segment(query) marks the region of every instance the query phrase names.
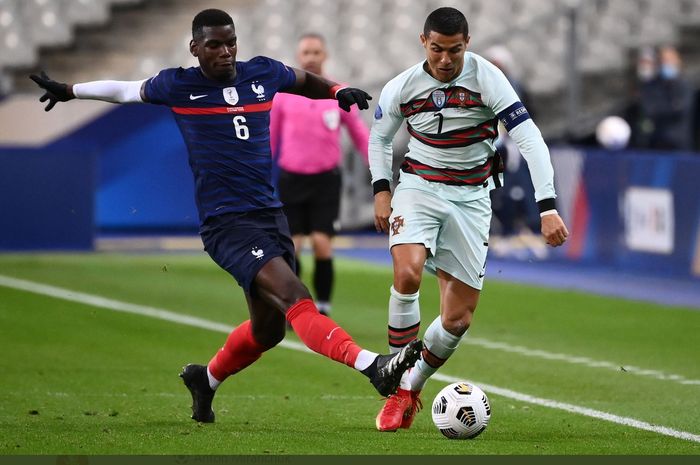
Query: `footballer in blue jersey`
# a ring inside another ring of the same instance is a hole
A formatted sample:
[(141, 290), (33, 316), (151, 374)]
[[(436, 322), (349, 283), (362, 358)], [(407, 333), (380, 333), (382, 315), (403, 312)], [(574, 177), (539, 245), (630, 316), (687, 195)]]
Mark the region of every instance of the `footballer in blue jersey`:
[(136, 102), (166, 105), (171, 108), (186, 145), (195, 182), (196, 198), (201, 223), (200, 232), (205, 249), (215, 262), (233, 276), (245, 292), (250, 318), (237, 326), (207, 365), (188, 364), (180, 374), (192, 397), (192, 418), (198, 422), (213, 423), (215, 416), (211, 406), (216, 389), (225, 379), (252, 364), (284, 338), (287, 321), (309, 349), (362, 372), (381, 395), (388, 396), (396, 392), (401, 376), (420, 356), (423, 344), (417, 340), (394, 355), (380, 355), (361, 348), (336, 322), (318, 312), (309, 292), (294, 272), (294, 249), (287, 222), (272, 188), (269, 115), (274, 95), (278, 92), (288, 92), (314, 99), (336, 98), (340, 108), (348, 112), (353, 104), (367, 110), (370, 96), (360, 89), (344, 87), (315, 74), (290, 67), (270, 58), (257, 57), (245, 62), (236, 62), (238, 40), (232, 18), (221, 10), (207, 8), (193, 18), (190, 52), (200, 62), (198, 67), (165, 69), (153, 77), (139, 81), (95, 81), (70, 85), (52, 80), (44, 73), (29, 77), (45, 91), (40, 100), (49, 112), (55, 104), (76, 98), (100, 100), (118, 103)]
[(256, 57), (247, 62), (236, 62), (236, 78), (224, 84), (208, 79), (199, 67), (167, 69), (145, 82), (144, 95), (148, 102), (166, 105), (171, 108), (188, 149), (190, 165), (196, 178), (196, 200), (201, 220), (231, 212), (240, 212), (281, 207), (280, 201), (276, 199), (271, 181), (272, 162), (270, 144), (269, 121), (273, 97), (278, 91), (291, 89), (296, 82), (296, 72), (277, 61), (264, 57)]

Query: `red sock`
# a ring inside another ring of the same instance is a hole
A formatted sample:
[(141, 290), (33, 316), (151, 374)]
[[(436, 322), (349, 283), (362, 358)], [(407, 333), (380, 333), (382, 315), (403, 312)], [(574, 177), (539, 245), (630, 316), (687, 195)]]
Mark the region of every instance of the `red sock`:
[(229, 335), (225, 344), (214, 356), (208, 364), (209, 371), (218, 381), (222, 382), (229, 376), (242, 370), (256, 361), (268, 349), (261, 345), (254, 339), (250, 320), (246, 320), (233, 330), (233, 332)]
[(354, 368), (354, 364), (361, 349), (343, 329), (331, 319), (319, 313), (317, 307), (311, 299), (303, 299), (288, 309), (286, 317), (301, 340), (312, 350), (334, 360)]

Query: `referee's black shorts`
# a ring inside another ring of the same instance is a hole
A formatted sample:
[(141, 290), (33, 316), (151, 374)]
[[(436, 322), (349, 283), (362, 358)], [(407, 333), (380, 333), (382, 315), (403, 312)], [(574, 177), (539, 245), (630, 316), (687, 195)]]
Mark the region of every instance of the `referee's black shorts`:
[(292, 235), (307, 235), (313, 232), (321, 232), (332, 236), (336, 233), (334, 224), (339, 215), (341, 187), (341, 175), (339, 167), (333, 170), (311, 175), (293, 173), (281, 170), (278, 186), (279, 196), (284, 205), (283, 209), (287, 217), (290, 229)]

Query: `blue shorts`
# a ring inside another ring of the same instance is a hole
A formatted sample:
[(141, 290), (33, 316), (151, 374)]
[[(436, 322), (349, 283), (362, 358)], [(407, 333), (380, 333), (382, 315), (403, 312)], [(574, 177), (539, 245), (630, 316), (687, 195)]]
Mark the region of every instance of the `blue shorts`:
[(251, 287), (258, 272), (272, 258), (282, 256), (294, 272), (296, 267), (294, 245), (291, 238), (287, 220), (280, 208), (238, 213), (230, 213), (208, 218), (200, 229), (200, 233), (205, 250), (218, 265), (233, 276), (246, 293), (250, 293)]

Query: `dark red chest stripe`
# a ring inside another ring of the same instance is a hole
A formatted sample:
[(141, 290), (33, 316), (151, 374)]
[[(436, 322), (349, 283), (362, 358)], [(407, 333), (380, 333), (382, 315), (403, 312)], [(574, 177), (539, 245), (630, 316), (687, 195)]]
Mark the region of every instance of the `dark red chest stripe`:
[(178, 114), (199, 115), (222, 114), (236, 114), (271, 111), (272, 105), (272, 101), (267, 102), (241, 106), (217, 107), (201, 107), (197, 108), (191, 107), (171, 107), (172, 111)]
[(400, 109), (403, 117), (406, 118), (418, 113), (425, 112), (436, 112), (445, 108), (465, 108), (484, 107), (484, 104), (479, 93), (467, 89), (463, 87), (451, 87), (446, 89), (442, 89), (445, 93), (445, 103), (442, 107), (438, 107), (433, 100), (432, 95), (426, 99), (416, 99), (404, 104), (400, 105)]
[(484, 122), (474, 127), (465, 129), (459, 129), (439, 134), (431, 134), (419, 132), (409, 124), (407, 127), (409, 134), (421, 142), (432, 147), (443, 148), (465, 147), (485, 140), (497, 138), (498, 132), (498, 120), (497, 118)]

